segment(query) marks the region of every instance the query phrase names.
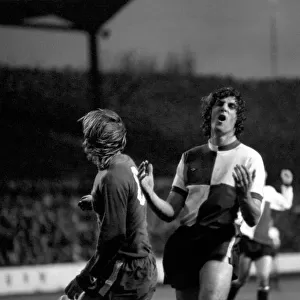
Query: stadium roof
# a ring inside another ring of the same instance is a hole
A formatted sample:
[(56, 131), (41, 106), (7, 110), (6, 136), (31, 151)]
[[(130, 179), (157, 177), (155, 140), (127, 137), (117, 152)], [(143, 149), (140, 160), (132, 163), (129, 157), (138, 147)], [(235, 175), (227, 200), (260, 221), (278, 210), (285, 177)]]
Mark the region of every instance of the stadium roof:
[[(97, 31), (124, 6), (133, 0), (0, 0), (0, 26), (15, 26), (25, 28), (56, 30), (77, 30), (86, 32), (89, 36), (90, 75), (90, 85), (92, 89), (91, 99), (93, 108), (97, 108), (100, 104), (104, 105), (104, 100), (101, 96), (101, 77), (99, 73), (98, 64)], [(59, 24), (46, 22), (36, 22), (36, 18), (50, 17), (52, 16), (64, 20), (63, 24)], [(101, 31), (103, 37), (107, 36), (109, 32)]]
[[(126, 4), (132, 0), (0, 0), (0, 25), (43, 28), (47, 29), (85, 30), (83, 31), (93, 32), (97, 31), (102, 25), (112, 17)], [(66, 20), (68, 24), (63, 26), (44, 24), (40, 24), (32, 26), (30, 19), (40, 17), (45, 17), (48, 16), (54, 16)]]

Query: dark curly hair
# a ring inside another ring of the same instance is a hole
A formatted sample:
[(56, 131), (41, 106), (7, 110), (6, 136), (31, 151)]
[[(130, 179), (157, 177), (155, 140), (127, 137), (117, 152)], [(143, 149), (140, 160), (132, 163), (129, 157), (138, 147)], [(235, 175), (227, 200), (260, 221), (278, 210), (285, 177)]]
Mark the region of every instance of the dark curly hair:
[(106, 169), (108, 167), (111, 160), (115, 154), (124, 150), (126, 143), (126, 129), (124, 123), (116, 112), (106, 109), (100, 109), (91, 111), (77, 121), (82, 121), (84, 138), (83, 147), (88, 159), (92, 161), (100, 170)]
[(211, 116), (212, 108), (215, 104), (217, 100), (220, 100), (229, 97), (233, 97), (236, 99), (237, 107), (237, 118), (235, 126), (235, 134), (238, 138), (244, 129), (244, 121), (246, 120), (245, 111), (245, 101), (241, 96), (240, 92), (235, 89), (231, 87), (223, 87), (213, 92), (206, 97), (202, 98), (202, 102), (203, 106), (202, 113), (203, 120), (202, 129), (205, 136), (210, 137), (211, 133)]

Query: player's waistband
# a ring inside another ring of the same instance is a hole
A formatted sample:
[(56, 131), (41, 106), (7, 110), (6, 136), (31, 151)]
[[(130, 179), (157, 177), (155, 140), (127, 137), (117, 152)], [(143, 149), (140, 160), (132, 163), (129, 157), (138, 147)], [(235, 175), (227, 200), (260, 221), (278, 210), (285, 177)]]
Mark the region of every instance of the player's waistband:
[(200, 239), (204, 236), (207, 236), (212, 235), (212, 238), (217, 235), (220, 236), (220, 235), (225, 236), (229, 238), (233, 237), (236, 233), (236, 230), (234, 224), (222, 225), (224, 226), (216, 227), (204, 226), (197, 224), (195, 224), (192, 226), (181, 225), (175, 232), (177, 236), (182, 236), (183, 240), (186, 239), (196, 239), (194, 240)]

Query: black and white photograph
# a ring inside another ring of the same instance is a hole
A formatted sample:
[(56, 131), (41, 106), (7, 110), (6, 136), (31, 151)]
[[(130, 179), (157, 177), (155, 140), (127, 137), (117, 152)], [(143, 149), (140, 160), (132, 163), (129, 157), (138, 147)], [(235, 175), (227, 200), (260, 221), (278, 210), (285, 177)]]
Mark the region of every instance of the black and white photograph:
[(300, 133), (300, 0), (0, 0), (0, 135), (2, 139), (0, 163), (0, 300), (300, 300), (300, 145), (297, 141)]

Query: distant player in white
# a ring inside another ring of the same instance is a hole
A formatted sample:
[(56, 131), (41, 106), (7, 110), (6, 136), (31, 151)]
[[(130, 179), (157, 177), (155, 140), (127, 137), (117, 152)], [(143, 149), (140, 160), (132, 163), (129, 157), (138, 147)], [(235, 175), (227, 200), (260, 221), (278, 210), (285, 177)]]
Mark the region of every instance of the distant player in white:
[[(277, 255), (279, 251), (281, 244), (281, 237), (280, 232), (276, 226), (276, 222), (275, 219), (271, 226), (269, 231), (269, 235), (273, 242), (274, 251), (272, 267), (270, 278), (270, 285), (272, 288), (272, 283), (274, 288), (278, 290), (280, 289), (279, 282), (280, 273), (278, 271), (278, 264)], [(292, 207), (293, 197), (293, 190), (291, 186), (293, 179), (293, 175), (290, 170), (284, 169), (283, 169), (280, 174), (281, 182), (285, 182), (287, 184), (281, 184), (279, 188), (279, 191), (284, 195), (286, 195), (289, 200), (286, 204), (287, 206), (287, 210), (291, 208)], [(281, 210), (276, 210), (279, 211), (283, 211)]]
[(264, 196), (262, 204), (262, 214), (258, 223), (257, 226), (251, 228), (244, 222), (242, 222), (240, 230), (242, 235), (241, 240), (239, 243), (240, 249), (239, 276), (237, 280), (233, 281), (229, 295), (227, 300), (233, 300), (241, 287), (245, 284), (248, 278), (252, 262), (256, 263), (255, 264), (258, 283), (257, 300), (267, 300), (269, 292), (269, 282), (273, 264), (273, 259), (280, 245), (279, 232), (273, 226), (271, 210), (282, 211), (290, 209), (293, 201), (293, 188), (291, 185), (293, 180), (293, 176), (290, 170), (282, 170), (281, 175), (282, 184), (280, 185), (281, 193), (277, 192), (274, 187), (267, 185), (264, 187), (263, 192)]

